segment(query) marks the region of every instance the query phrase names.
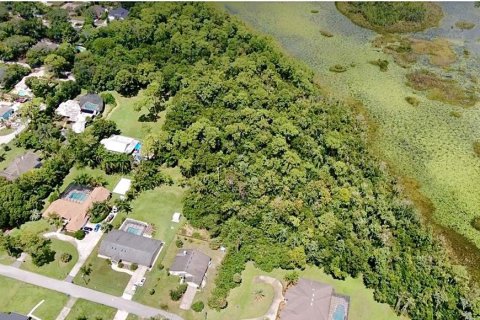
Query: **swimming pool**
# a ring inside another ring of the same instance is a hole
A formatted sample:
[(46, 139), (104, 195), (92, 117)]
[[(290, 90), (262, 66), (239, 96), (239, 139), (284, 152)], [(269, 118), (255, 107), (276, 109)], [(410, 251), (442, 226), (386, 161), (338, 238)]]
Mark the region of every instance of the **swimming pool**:
[(338, 304), (332, 316), (332, 320), (345, 320), (345, 309), (344, 305), (340, 304)]
[(133, 234), (138, 235), (142, 235), (143, 231), (142, 229), (131, 226), (130, 226), (128, 227), (127, 227), (126, 231)]
[(84, 192), (75, 190), (73, 191), (72, 191), (67, 195), (67, 199), (73, 200), (75, 201), (82, 202), (86, 199), (88, 195)]

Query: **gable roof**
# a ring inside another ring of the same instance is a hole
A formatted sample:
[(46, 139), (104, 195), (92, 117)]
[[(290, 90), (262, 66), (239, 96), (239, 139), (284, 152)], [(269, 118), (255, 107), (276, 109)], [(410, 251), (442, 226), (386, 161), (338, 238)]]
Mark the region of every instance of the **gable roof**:
[(198, 250), (192, 249), (180, 249), (177, 254), (173, 263), (169, 271), (176, 272), (183, 272), (191, 275), (186, 277), (187, 282), (192, 282), (200, 286), (202, 282), (208, 268), (211, 258), (202, 252)]
[(120, 7), (121, 8), (116, 8), (109, 11), (109, 16), (111, 16), (115, 18), (116, 19), (124, 19), (128, 16), (129, 12), (127, 9)]
[(109, 257), (113, 260), (117, 261), (121, 260), (149, 267), (152, 266), (158, 253), (163, 245), (162, 241), (145, 237), (124, 231), (120, 230), (111, 230), (105, 237), (102, 242), (99, 249), (99, 254), (105, 256)]
[(17, 313), (6, 313), (0, 312), (0, 320), (27, 320), (31, 319), (31, 317), (22, 315)]
[(125, 136), (117, 135), (112, 135), (111, 137), (107, 138), (101, 140), (101, 144), (108, 150), (114, 152), (124, 153), (128, 154), (132, 153), (135, 148), (139, 142), (139, 141), (133, 138)]
[(280, 320), (308, 320), (312, 319), (323, 320), (329, 320), (329, 314), (333, 291), (333, 287), (329, 285), (315, 281), (301, 278), (296, 285), (288, 289), (285, 295), (285, 306), (280, 315)]
[(82, 96), (78, 99), (80, 107), (82, 110), (93, 111), (97, 111), (95, 112), (100, 113), (103, 111), (104, 107), (104, 103), (102, 98), (97, 94), (87, 94), (83, 96)]
[(47, 217), (54, 212), (68, 221), (66, 229), (70, 231), (76, 231), (85, 225), (88, 219), (88, 211), (94, 202), (101, 202), (106, 200), (109, 198), (110, 194), (109, 190), (103, 187), (97, 187), (91, 191), (86, 199), (82, 202), (76, 202), (64, 198), (58, 199), (51, 203), (49, 207), (44, 212), (42, 216)]
[(39, 156), (33, 152), (29, 151), (28, 152), (14, 159), (11, 163), (0, 175), (6, 178), (7, 180), (12, 181), (16, 179), (21, 175), (33, 169), (41, 166), (41, 162)]

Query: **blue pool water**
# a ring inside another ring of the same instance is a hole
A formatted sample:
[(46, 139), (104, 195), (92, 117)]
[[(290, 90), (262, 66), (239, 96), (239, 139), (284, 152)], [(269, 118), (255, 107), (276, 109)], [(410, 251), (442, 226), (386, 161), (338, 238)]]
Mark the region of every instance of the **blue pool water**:
[(345, 308), (344, 306), (340, 304), (339, 306), (338, 304), (332, 316), (332, 320), (345, 320)]
[(133, 234), (138, 235), (142, 235), (142, 230), (131, 226), (129, 226), (126, 231)]
[(23, 97), (27, 95), (26, 91), (22, 89), (20, 91), (19, 89), (18, 95), (21, 97)]
[(87, 198), (87, 194), (83, 192), (79, 191), (73, 191), (69, 193), (68, 198), (76, 201), (82, 202)]

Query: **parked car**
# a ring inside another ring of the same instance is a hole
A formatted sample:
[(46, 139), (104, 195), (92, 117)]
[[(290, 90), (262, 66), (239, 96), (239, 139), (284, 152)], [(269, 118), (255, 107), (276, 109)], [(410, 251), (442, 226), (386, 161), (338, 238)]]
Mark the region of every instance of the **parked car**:
[(115, 215), (111, 214), (106, 218), (106, 222), (110, 222), (114, 217), (114, 216)]
[(137, 283), (135, 284), (138, 286), (143, 286), (145, 282), (146, 278), (144, 277)]
[(83, 227), (82, 229), (87, 232), (93, 231), (94, 230), (90, 227)]
[(98, 232), (100, 229), (101, 225), (99, 224), (97, 224), (94, 229), (95, 232)]

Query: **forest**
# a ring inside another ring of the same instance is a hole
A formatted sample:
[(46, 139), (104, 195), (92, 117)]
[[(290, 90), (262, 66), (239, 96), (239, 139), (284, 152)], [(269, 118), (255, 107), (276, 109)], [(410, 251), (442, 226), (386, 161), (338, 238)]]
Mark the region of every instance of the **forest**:
[[(152, 187), (168, 180), (157, 170), (161, 165), (179, 166), (190, 187), (184, 206), (184, 214), (194, 226), (208, 229), (212, 236), (229, 249), (220, 269), (209, 305), (215, 308), (224, 308), (229, 290), (238, 285), (233, 277), (242, 271), (247, 261), (252, 261), (262, 270), (303, 268), (308, 264), (319, 266), (336, 278), (362, 277), (366, 287), (373, 289), (375, 299), (414, 319), (472, 319), (480, 316), (480, 302), (464, 271), (450, 263), (441, 244), (421, 222), (417, 213), (402, 193), (402, 186), (366, 150), (366, 127), (345, 103), (322, 95), (314, 83), (312, 72), (288, 58), (267, 38), (254, 34), (235, 19), (204, 3), (136, 3), (125, 21), (113, 21), (103, 28), (85, 27), (77, 36), (88, 51), (76, 54), (71, 68), (79, 86), (93, 92), (115, 90), (128, 97), (145, 88), (144, 105), (149, 109), (144, 121), (155, 121), (160, 111), (167, 110), (163, 132), (150, 134), (144, 146), (153, 164), (137, 167), (136, 181), (153, 176), (159, 178), (145, 186), (135, 185), (135, 190)], [(57, 134), (49, 105), (43, 116), (32, 111), (33, 123), (18, 141), (27, 148), (44, 149), (50, 154), (59, 146), (61, 154), (50, 159), (58, 175), (45, 180), (39, 169), (37, 180), (30, 176), (27, 184), (1, 182), (2, 194), (14, 201), (28, 200), (27, 210), (38, 209), (41, 203), (37, 198), (45, 198), (71, 164), (99, 166), (106, 161), (98, 147), (100, 138), (116, 131), (114, 124), (105, 122), (94, 124), (81, 135), (62, 137)], [(5, 225), (15, 224), (14, 211), (1, 201)], [(110, 170), (121, 172), (126, 164), (113, 158)], [(49, 143), (36, 144), (36, 138), (45, 133)], [(64, 36), (66, 42), (76, 37)]]

